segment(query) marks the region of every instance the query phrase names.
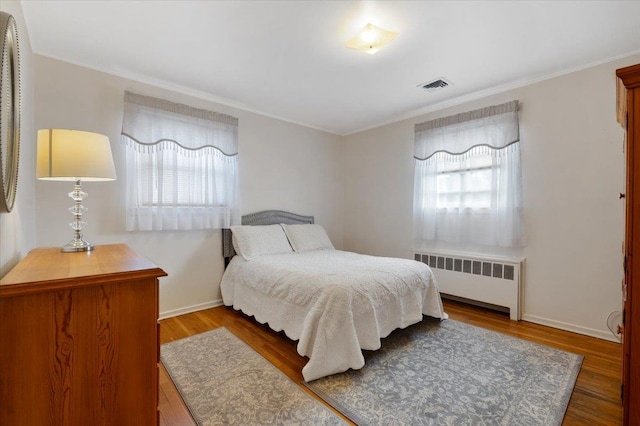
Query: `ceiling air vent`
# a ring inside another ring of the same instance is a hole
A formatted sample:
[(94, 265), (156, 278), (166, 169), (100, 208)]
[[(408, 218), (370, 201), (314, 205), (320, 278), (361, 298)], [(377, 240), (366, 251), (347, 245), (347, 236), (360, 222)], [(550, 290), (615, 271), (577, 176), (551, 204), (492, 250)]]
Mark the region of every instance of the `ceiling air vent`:
[(453, 85), (450, 81), (442, 77), (435, 80), (425, 83), (420, 84), (416, 87), (422, 88), (428, 92), (433, 92), (447, 87)]

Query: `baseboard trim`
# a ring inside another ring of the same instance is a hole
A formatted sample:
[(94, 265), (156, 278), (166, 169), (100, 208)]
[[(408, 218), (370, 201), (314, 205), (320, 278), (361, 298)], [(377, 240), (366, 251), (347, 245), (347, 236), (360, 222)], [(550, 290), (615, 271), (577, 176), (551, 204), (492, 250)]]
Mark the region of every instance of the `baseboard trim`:
[(620, 343), (611, 333), (595, 329), (562, 322), (524, 313), (521, 318), (522, 320), (567, 331), (572, 332), (613, 342)]
[(223, 305), (222, 299), (212, 301), (208, 302), (199, 304), (177, 309), (165, 311), (159, 314), (159, 320), (161, 320), (173, 317), (190, 313)]

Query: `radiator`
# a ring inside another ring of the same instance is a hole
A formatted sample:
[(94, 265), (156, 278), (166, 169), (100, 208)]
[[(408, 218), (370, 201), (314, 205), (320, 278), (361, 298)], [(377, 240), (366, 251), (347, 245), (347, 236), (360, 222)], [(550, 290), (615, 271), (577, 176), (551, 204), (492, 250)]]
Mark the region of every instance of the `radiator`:
[(509, 311), (511, 320), (519, 320), (521, 316), (521, 290), (523, 286), (524, 268), (525, 260), (521, 259), (489, 256), (477, 254), (448, 252), (431, 250), (424, 252), (414, 252), (414, 259), (430, 266), (434, 274), (440, 291), (443, 297), (450, 296), (454, 299), (461, 299)]

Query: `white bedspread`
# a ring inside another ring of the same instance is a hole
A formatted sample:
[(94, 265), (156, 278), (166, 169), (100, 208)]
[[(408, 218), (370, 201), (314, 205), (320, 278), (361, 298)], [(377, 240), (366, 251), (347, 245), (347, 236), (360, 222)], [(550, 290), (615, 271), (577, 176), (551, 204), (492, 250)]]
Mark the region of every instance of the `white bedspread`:
[(396, 328), (404, 328), (421, 320), (423, 315), (446, 319), (441, 299), (431, 271), (425, 264), (411, 260), (368, 256), (336, 250), (317, 251), (264, 256), (247, 261), (240, 256), (234, 257), (222, 277), (221, 288), (224, 304), (253, 316), (261, 323), (267, 323), (274, 331), (284, 331), (289, 338), (299, 341), (297, 347), (298, 353), (310, 358), (302, 372), (305, 380), (309, 381), (346, 370), (363, 368), (364, 362), (361, 349), (374, 350), (380, 348), (380, 339), (387, 336)]

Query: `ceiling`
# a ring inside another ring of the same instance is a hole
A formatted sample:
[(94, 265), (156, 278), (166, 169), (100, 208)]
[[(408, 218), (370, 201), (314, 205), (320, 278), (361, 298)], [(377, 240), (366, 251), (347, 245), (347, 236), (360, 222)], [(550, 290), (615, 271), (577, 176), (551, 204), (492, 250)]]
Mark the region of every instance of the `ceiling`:
[[(32, 46), (35, 53), (134, 79), (341, 135), (345, 135), (616, 58), (640, 52), (640, 1), (495, 1), (409, 1), (112, 1), (21, 1)], [(400, 35), (374, 56), (345, 48), (344, 43), (369, 22)], [(443, 76), (454, 85), (431, 94), (415, 86)]]

